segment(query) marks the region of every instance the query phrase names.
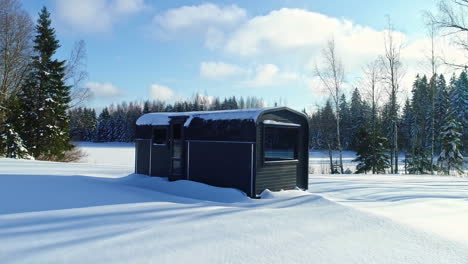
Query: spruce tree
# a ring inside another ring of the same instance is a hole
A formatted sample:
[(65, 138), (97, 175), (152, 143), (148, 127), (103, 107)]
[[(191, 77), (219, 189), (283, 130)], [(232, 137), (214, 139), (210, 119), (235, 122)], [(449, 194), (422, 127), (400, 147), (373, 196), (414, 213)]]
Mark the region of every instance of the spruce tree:
[(0, 125), (2, 129), (0, 133), (0, 155), (8, 158), (25, 159), (32, 159), (27, 149), (23, 140), (17, 131), (21, 131), (24, 127), (23, 119), (23, 115), (19, 107), (19, 102), (17, 98), (12, 98), (7, 101), (5, 106), (6, 110), (6, 119)]
[(25, 140), (27, 146), (34, 157), (49, 160), (63, 160), (65, 152), (73, 147), (69, 140), (69, 117), (67, 113), (70, 101), (70, 87), (66, 85), (64, 80), (65, 74), (65, 61), (61, 61), (53, 58), (60, 45), (55, 35), (55, 31), (51, 26), (50, 14), (44, 6), (40, 12), (36, 27), (36, 35), (34, 41), (34, 55), (32, 58), (31, 70), (20, 94), (22, 108), (25, 113), (25, 130), (22, 131), (22, 136)]
[(387, 149), (385, 147), (387, 140), (379, 134), (373, 135), (366, 130), (368, 129), (362, 128), (357, 135), (359, 142), (357, 146), (357, 158), (352, 161), (358, 162), (357, 169), (355, 173), (366, 173), (370, 171), (374, 174), (380, 173), (384, 173), (386, 168), (390, 167), (389, 160), (390, 157), (386, 154)]
[(455, 173), (463, 174), (464, 159), (460, 151), (461, 149), (461, 140), (462, 134), (460, 133), (461, 129), (461, 125), (455, 118), (455, 114), (452, 112), (447, 118), (445, 124), (442, 128), (441, 134), (442, 148), (441, 152), (438, 158), (438, 164), (441, 169), (446, 175), (450, 175), (451, 171), (455, 171)]
[(417, 174), (426, 174), (434, 170), (433, 169), (431, 159), (431, 124), (432, 108), (430, 87), (425, 75), (421, 79), (418, 75), (414, 83), (412, 93), (413, 93), (411, 109), (413, 113), (414, 121), (412, 124), (410, 131), (411, 137), (411, 149), (410, 154), (406, 156), (407, 167), (410, 173)]
[(468, 143), (468, 76), (466, 71), (463, 71), (460, 75), (455, 84), (451, 89), (450, 94), (450, 104), (453, 110), (455, 120), (461, 124), (462, 141), (461, 143), (462, 149), (462, 153), (467, 153)]
[(360, 94), (358, 89), (356, 88), (352, 94), (350, 108), (350, 137), (352, 140), (350, 147), (350, 149), (356, 150), (359, 143), (357, 134), (365, 127), (366, 123), (366, 110)]
[(348, 103), (344, 94), (343, 94), (340, 99), (340, 106), (339, 104), (340, 109), (339, 114), (340, 112), (340, 121), (341, 119), (340, 130), (341, 130), (340, 134), (342, 138), (342, 145), (344, 149), (348, 149), (351, 143), (352, 134), (351, 123), (350, 108)]
[(449, 96), (444, 75), (440, 74), (436, 82), (435, 100), (434, 105), (434, 122), (435, 146), (435, 151), (438, 152), (440, 151), (440, 145), (441, 145), (439, 136), (446, 117), (447, 117), (447, 113), (449, 106)]

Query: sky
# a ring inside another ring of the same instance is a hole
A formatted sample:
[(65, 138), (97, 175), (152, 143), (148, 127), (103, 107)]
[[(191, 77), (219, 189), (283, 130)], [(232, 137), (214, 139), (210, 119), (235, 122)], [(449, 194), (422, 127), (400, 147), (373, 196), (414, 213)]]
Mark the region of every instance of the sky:
[[(277, 102), (295, 109), (312, 109), (326, 100), (326, 93), (313, 71), (315, 65), (321, 66), (321, 51), (331, 36), (335, 39), (337, 52), (345, 67), (345, 92), (349, 94), (354, 87), (359, 86), (364, 66), (384, 53), (384, 33), (387, 23), (386, 15), (390, 17), (399, 40), (403, 41), (402, 59), (406, 73), (402, 82), (402, 97), (407, 96), (416, 73), (427, 73), (425, 62), (429, 46), (422, 11), (435, 10), (436, 2), (429, 0), (418, 0), (368, 1), (362, 0), (336, 1), (330, 0), (210, 1), (100, 0), (24, 0), (23, 5), (35, 21), (41, 7), (45, 5), (49, 9), (61, 47), (57, 54), (57, 58), (66, 59), (77, 41), (84, 40), (86, 44), (88, 79), (83, 83), (92, 93), (92, 98), (85, 105), (100, 108), (106, 105), (123, 101), (157, 99), (172, 102), (189, 98), (196, 93), (212, 96), (254, 96), (263, 98), (268, 106)], [(456, 57), (456, 50), (448, 53)]]

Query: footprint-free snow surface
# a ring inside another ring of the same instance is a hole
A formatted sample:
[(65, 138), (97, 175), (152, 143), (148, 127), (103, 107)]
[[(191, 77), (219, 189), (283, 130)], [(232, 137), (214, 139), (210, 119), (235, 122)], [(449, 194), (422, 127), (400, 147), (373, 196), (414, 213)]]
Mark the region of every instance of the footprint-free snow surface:
[[(371, 206), (384, 212), (391, 201), (401, 201), (404, 197), (417, 195), (425, 199), (440, 199), (439, 191), (419, 193), (416, 186), (414, 191), (404, 187), (406, 177), (402, 176), (402, 185), (397, 177), (386, 183), (381, 180), (374, 186), (369, 176), (345, 179), (326, 176), (311, 180), (310, 191), (265, 192), (262, 199), (251, 200), (238, 190), (217, 188), (189, 181), (169, 182), (165, 179), (132, 174), (132, 167), (89, 164), (70, 164), (4, 159), (0, 159), (0, 263), (217, 263), (446, 263), (468, 263), (468, 245), (464, 240), (442, 235), (399, 220), (394, 211), (387, 216), (370, 210)], [(438, 180), (437, 190), (445, 190), (447, 203), (455, 199), (464, 205), (468, 204), (465, 179), (432, 177)], [(401, 185), (401, 198), (386, 189), (386, 184)], [(464, 189), (454, 193), (458, 187), (451, 181), (457, 181)], [(460, 230), (468, 229), (466, 223), (457, 223)], [(420, 178), (420, 186), (426, 186), (426, 178)], [(431, 207), (418, 206), (419, 210), (431, 210)], [(361, 202), (368, 206), (355, 205)], [(421, 212), (432, 217), (430, 212)], [(359, 192), (353, 193), (355, 186)]]

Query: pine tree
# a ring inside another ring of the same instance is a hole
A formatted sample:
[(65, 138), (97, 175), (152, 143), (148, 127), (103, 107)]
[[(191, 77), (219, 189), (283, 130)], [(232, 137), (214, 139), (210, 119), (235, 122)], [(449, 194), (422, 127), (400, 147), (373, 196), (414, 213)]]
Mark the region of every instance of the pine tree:
[(413, 90), (412, 91), (413, 95), (411, 107), (412, 113), (414, 120), (412, 123), (410, 131), (411, 136), (410, 140), (411, 144), (411, 149), (410, 154), (406, 156), (407, 167), (409, 172), (415, 174), (425, 174), (430, 173), (433, 169), (431, 159), (431, 129), (432, 103), (430, 87), (425, 75), (421, 78), (417, 76), (413, 86)]
[[(434, 108), (434, 122), (435, 146), (435, 151), (438, 152), (440, 151), (440, 146), (441, 144), (439, 136), (446, 117), (449, 106), (449, 96), (444, 76), (441, 74), (438, 78), (436, 82), (436, 86)], [(451, 81), (455, 83), (455, 80)]]
[(34, 55), (32, 59), (31, 71), (19, 96), (22, 104), (22, 108), (25, 113), (25, 126), (26, 130), (22, 131), (22, 135), (28, 148), (33, 156), (37, 158), (49, 160), (60, 160), (64, 158), (65, 152), (73, 147), (69, 140), (69, 117), (67, 113), (70, 101), (70, 87), (66, 85), (64, 81), (65, 73), (65, 61), (61, 61), (52, 58), (60, 46), (55, 36), (55, 31), (51, 26), (50, 14), (44, 6), (40, 12), (36, 27), (36, 35), (34, 41)]
[(441, 152), (438, 158), (438, 164), (441, 169), (445, 174), (450, 175), (451, 171), (455, 171), (455, 173), (463, 174), (463, 167), (464, 159), (460, 151), (461, 149), (461, 140), (462, 134), (460, 133), (461, 129), (461, 124), (455, 120), (455, 114), (452, 112), (446, 120), (445, 124), (442, 128), (441, 134), (442, 148)]
[(461, 132), (462, 132), (461, 144), (462, 148), (462, 153), (466, 153), (468, 146), (468, 76), (466, 71), (463, 71), (460, 75), (455, 84), (451, 89), (450, 94), (450, 104), (453, 110), (454, 117), (456, 121), (460, 123), (462, 128)]
[(19, 135), (13, 128), (14, 127), (10, 124), (5, 124), (5, 132), (3, 132), (0, 136), (0, 137), (4, 139), (5, 147), (6, 148), (5, 155), (6, 158), (25, 159), (32, 159), (24, 145), (23, 141)]
[(2, 123), (0, 125), (2, 129), (0, 133), (0, 155), (9, 158), (25, 159), (29, 159), (33, 158), (29, 155), (29, 152), (25, 146), (24, 142), (20, 135), (15, 131), (19, 131), (24, 128), (23, 121), (23, 116), (20, 110), (19, 106), (19, 102), (17, 98), (12, 98), (7, 101), (5, 106), (6, 108), (6, 120)]
[(111, 121), (111, 117), (109, 111), (107, 107), (105, 107), (102, 111), (98, 118), (97, 129), (97, 134), (96, 141), (101, 142), (108, 142), (112, 140), (112, 135), (111, 130), (112, 132)]
[(350, 147), (350, 149), (356, 150), (359, 143), (357, 134), (365, 127), (366, 120), (365, 115), (365, 110), (363, 106), (363, 102), (360, 94), (357, 88), (353, 91), (352, 95), (350, 107), (350, 137), (352, 140)]
[(348, 149), (351, 143), (352, 134), (351, 123), (350, 108), (345, 95), (343, 94), (340, 99), (340, 106), (339, 104), (340, 109), (339, 114), (340, 112), (340, 121), (341, 119), (340, 130), (341, 130), (340, 134), (342, 138), (342, 145), (344, 149)]
[(354, 161), (358, 162), (356, 173), (366, 173), (371, 170), (373, 174), (384, 173), (386, 168), (390, 167), (389, 161), (389, 157), (386, 153), (387, 150), (385, 146), (387, 140), (379, 134), (373, 136), (364, 128), (359, 131), (357, 135), (359, 142), (357, 146), (357, 157)]

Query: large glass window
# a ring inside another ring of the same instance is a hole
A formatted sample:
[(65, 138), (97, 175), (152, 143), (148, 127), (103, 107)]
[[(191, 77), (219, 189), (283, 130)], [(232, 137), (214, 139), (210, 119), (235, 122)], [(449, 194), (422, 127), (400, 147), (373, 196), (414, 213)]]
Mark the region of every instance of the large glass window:
[(265, 161), (274, 161), (289, 160), (293, 160), (297, 159), (297, 152), (298, 130), (297, 128), (269, 126), (265, 126), (264, 153)]
[(153, 131), (153, 144), (166, 144), (167, 142), (167, 129), (165, 128), (155, 128)]

